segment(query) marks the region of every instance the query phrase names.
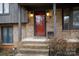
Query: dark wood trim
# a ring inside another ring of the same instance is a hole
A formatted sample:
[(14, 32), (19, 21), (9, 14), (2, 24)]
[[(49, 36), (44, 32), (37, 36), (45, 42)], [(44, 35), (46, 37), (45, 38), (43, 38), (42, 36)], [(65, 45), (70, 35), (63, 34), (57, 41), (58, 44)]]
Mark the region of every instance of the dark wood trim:
[(65, 30), (72, 30), (73, 28), (73, 24), (72, 26), (73, 20), (73, 8), (72, 7), (67, 9), (69, 9), (69, 22), (68, 29), (64, 29), (64, 8), (62, 8), (62, 31)]
[(45, 13), (45, 37), (46, 35), (46, 22), (47, 24), (46, 15), (46, 10), (44, 11)]
[[(37, 12), (39, 11), (34, 9), (34, 36), (36, 36), (35, 31), (36, 31), (35, 28), (36, 30), (35, 22), (36, 24), (35, 19), (35, 12)], [(44, 10), (39, 10), (43, 12), (44, 12), (45, 16), (45, 35), (43, 36), (46, 36), (46, 11)]]
[(64, 11), (62, 7), (62, 32), (64, 29), (64, 12), (63, 14)]
[(4, 27), (13, 26), (13, 24), (0, 24), (1, 27)]
[[(11, 25), (18, 25), (18, 23), (0, 23), (0, 27), (2, 25), (6, 26)], [(28, 24), (26, 23), (21, 23), (24, 24)]]
[(0, 45), (0, 49), (1, 48), (7, 51), (8, 51), (8, 49), (16, 48), (15, 45)]
[(67, 30), (72, 30), (73, 28), (73, 10), (72, 6), (69, 10), (70, 14), (70, 18), (69, 25), (69, 29)]
[(34, 37), (35, 35), (35, 9), (34, 11)]

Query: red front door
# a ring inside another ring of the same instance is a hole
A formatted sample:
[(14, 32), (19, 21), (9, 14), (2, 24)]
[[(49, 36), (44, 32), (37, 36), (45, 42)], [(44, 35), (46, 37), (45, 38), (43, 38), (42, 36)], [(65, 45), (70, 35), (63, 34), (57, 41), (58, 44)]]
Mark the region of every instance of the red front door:
[(35, 35), (38, 36), (45, 36), (45, 13), (43, 12), (35, 12)]

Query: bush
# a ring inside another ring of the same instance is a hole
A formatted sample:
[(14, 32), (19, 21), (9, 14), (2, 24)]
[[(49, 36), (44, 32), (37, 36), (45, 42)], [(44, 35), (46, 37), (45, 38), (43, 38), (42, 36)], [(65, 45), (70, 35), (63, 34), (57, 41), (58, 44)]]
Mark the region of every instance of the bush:
[(55, 39), (51, 40), (50, 45), (50, 49), (51, 55), (65, 55), (66, 47), (66, 41), (62, 38), (53, 38)]

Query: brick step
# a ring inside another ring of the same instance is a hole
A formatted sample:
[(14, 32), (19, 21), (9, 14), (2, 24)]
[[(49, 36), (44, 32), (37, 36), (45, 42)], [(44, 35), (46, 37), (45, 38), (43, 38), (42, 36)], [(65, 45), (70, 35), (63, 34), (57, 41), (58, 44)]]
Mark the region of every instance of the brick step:
[(24, 45), (24, 43), (20, 45), (25, 46), (48, 46), (50, 45), (46, 43), (40, 44), (42, 43), (25, 43)]
[(34, 49), (26, 48), (28, 49), (21, 48), (19, 49), (20, 53), (26, 54), (29, 53), (39, 54), (42, 53), (47, 53), (48, 55), (49, 49)]
[(28, 37), (21, 40), (24, 41), (35, 41), (39, 42), (48, 41), (48, 38), (44, 37)]
[(42, 42), (38, 41), (21, 41), (22, 44), (32, 43), (31, 44), (33, 43), (34, 44), (48, 44), (50, 42), (48, 41), (40, 41)]
[(22, 54), (24, 53), (19, 53), (15, 55), (18, 56), (48, 56), (48, 53), (38, 53), (40, 54), (36, 53), (30, 53)]
[(19, 51), (20, 55), (28, 55), (32, 56), (35, 55), (33, 56), (39, 55), (37, 56), (42, 55), (48, 55), (49, 51), (49, 42), (47, 41), (22, 41), (21, 44)]
[(49, 42), (48, 41), (42, 42), (29, 41), (30, 42), (22, 42), (21, 44), (21, 48), (49, 48)]
[(49, 45), (47, 44), (24, 44), (20, 47), (23, 48), (37, 48), (44, 49), (49, 48)]

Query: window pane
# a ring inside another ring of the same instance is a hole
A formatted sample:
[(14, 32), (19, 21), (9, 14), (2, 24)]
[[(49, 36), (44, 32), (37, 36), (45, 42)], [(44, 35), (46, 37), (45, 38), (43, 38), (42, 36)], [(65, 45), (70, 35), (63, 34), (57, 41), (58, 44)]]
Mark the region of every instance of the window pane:
[(64, 12), (64, 18), (63, 16), (64, 20), (63, 19), (64, 23), (64, 27), (65, 31), (67, 29), (79, 29), (79, 7), (75, 8), (74, 8), (70, 10), (66, 9), (65, 8), (63, 14)]
[(9, 13), (9, 3), (4, 3), (4, 13), (7, 13), (5, 14)]
[(0, 14), (4, 13), (3, 12), (3, 5), (4, 4), (0, 3)]
[(9, 27), (3, 27), (2, 29), (2, 33), (3, 43), (12, 43), (13, 41), (13, 31), (11, 26), (11, 28)]
[(73, 28), (79, 29), (79, 11), (78, 10), (74, 10), (76, 11), (73, 11)]
[(12, 28), (9, 28), (9, 40), (10, 38), (9, 42), (12, 43), (13, 41), (13, 32)]
[(69, 9), (64, 9), (64, 29), (69, 29), (69, 20), (70, 18), (69, 13)]
[(7, 28), (3, 28), (3, 37), (2, 35), (3, 39), (3, 43), (6, 43), (7, 41)]

